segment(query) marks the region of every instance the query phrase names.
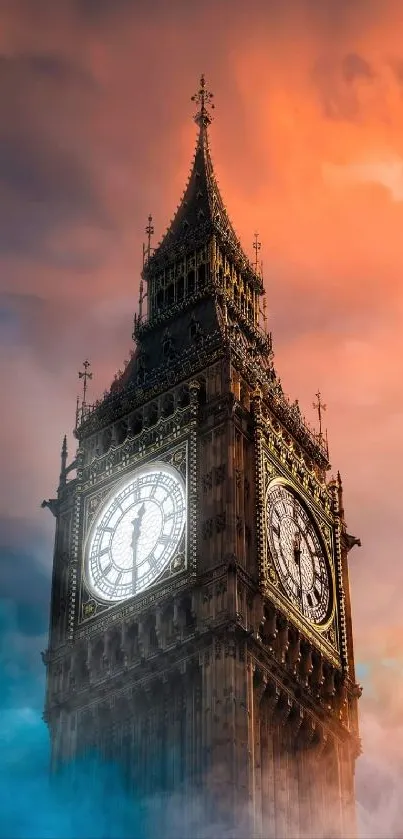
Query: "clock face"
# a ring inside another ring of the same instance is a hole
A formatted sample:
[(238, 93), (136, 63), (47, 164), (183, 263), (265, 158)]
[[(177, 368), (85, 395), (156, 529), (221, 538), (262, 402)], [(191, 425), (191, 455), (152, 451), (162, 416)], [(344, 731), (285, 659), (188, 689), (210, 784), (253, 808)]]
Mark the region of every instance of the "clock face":
[(268, 490), (266, 502), (267, 534), (270, 551), (278, 574), (284, 589), (290, 599), (308, 620), (317, 625), (324, 624), (328, 620), (331, 604), (332, 583), (330, 570), (316, 525), (296, 495), (283, 486), (278, 484)]
[(184, 481), (177, 470), (164, 463), (153, 463), (137, 470), (125, 484), (120, 486), (104, 505), (91, 531), (86, 558), (86, 573), (88, 585), (94, 595), (105, 601), (117, 602), (138, 594), (154, 583), (166, 568), (178, 549), (184, 531), (186, 518), (186, 498)]

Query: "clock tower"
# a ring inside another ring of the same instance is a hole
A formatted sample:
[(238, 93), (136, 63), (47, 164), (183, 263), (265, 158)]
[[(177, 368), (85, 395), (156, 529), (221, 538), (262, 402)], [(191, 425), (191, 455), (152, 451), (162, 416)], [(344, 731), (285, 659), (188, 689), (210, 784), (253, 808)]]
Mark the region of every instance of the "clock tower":
[(244, 837), (355, 837), (354, 766), (359, 750), (357, 700), (360, 690), (355, 681), (347, 553), (359, 541), (347, 533), (340, 476), (329, 479), (328, 451), (322, 433), (315, 433), (285, 395), (273, 364), (272, 344), (262, 316), (263, 284), (257, 263), (250, 264), (233, 229), (215, 179), (208, 142), (211, 101), (203, 77), (196, 97), (198, 137), (191, 173), (177, 213), (157, 249), (150, 249), (151, 217), (149, 221), (132, 357), (102, 400), (89, 407), (84, 401), (75, 432), (79, 448), (70, 464), (64, 440), (57, 498), (44, 502), (56, 517), (49, 646), (43, 658), (47, 667), (46, 719), (50, 730), (53, 769), (91, 753), (122, 764), (129, 793), (154, 802), (165, 817), (153, 831), (163, 837), (171, 801), (179, 802), (180, 822), (173, 830), (177, 836), (195, 835), (208, 828)]

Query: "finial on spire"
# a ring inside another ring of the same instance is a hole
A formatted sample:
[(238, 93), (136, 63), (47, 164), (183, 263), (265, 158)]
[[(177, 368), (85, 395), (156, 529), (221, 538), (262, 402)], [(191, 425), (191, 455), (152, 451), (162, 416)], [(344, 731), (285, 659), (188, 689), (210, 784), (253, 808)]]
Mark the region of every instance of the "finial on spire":
[(91, 365), (89, 361), (85, 360), (82, 365), (84, 369), (83, 371), (79, 371), (78, 374), (79, 379), (83, 378), (83, 405), (86, 405), (87, 381), (92, 379), (92, 372), (88, 372), (88, 369)]
[[(83, 379), (83, 395), (81, 407), (81, 420), (83, 420), (85, 412), (87, 405), (86, 401), (87, 389), (87, 381), (92, 379), (93, 374), (87, 370), (91, 365), (88, 359), (83, 362), (83, 366), (84, 370), (78, 372), (79, 379)], [(76, 428), (78, 424), (77, 420), (79, 412), (79, 400), (77, 397), (76, 422)]]
[(66, 468), (67, 458), (68, 454), (67, 445), (67, 437), (68, 436), (64, 435), (61, 452), (61, 471), (64, 472)]
[(267, 337), (267, 308), (266, 295), (264, 292), (263, 299), (263, 320), (264, 332)]
[(66, 483), (66, 470), (68, 453), (67, 446), (67, 439), (66, 435), (64, 435), (61, 452), (61, 467), (60, 474), (59, 485), (62, 485)]
[[(262, 300), (262, 309), (258, 308), (258, 314), (262, 316), (263, 320), (263, 329), (264, 333), (268, 338), (267, 325), (267, 307), (266, 292), (263, 285)], [(255, 234), (255, 242), (254, 246), (256, 253), (255, 273), (258, 274), (257, 265), (257, 254), (260, 244), (257, 240), (258, 234)], [(260, 266), (260, 276), (263, 284), (263, 262), (261, 259)], [(260, 325), (260, 317), (259, 319), (259, 327)]]
[(215, 107), (212, 101), (214, 94), (207, 90), (205, 83), (205, 78), (203, 73), (200, 79), (200, 87), (197, 93), (191, 97), (191, 101), (196, 102), (200, 107), (194, 118), (197, 125), (199, 125), (200, 129), (206, 128), (211, 123), (212, 118), (207, 109), (208, 105), (212, 110)]
[(319, 425), (319, 436), (322, 440), (323, 435), (322, 434), (322, 412), (325, 411), (327, 406), (321, 401), (321, 395), (319, 390), (315, 395), (318, 401), (313, 403), (313, 408), (318, 411)]
[(342, 520), (344, 520), (344, 516), (343, 493), (343, 488), (341, 476), (339, 471), (337, 472), (336, 487), (337, 485), (338, 499), (339, 513)]
[(139, 313), (138, 318), (140, 323), (142, 319), (142, 307), (143, 303), (144, 291), (143, 279), (141, 277), (140, 281), (139, 292)]
[(154, 233), (154, 227), (152, 224), (153, 219), (151, 213), (148, 217), (148, 224), (145, 229), (145, 232), (147, 236), (147, 244), (143, 244), (143, 269), (145, 264), (150, 258), (152, 249), (151, 246), (151, 238)]
[(261, 242), (258, 241), (258, 236), (260, 235), (256, 232), (254, 235), (254, 240), (253, 247), (255, 251), (255, 262), (254, 266), (255, 270), (255, 273), (258, 274), (258, 253), (261, 247)]
[[(153, 219), (151, 214), (148, 215), (148, 223), (145, 229), (145, 232), (147, 236), (147, 244), (143, 243), (143, 271), (146, 264), (150, 259), (153, 248), (151, 246), (151, 239), (154, 232), (154, 227), (152, 223)], [(135, 327), (142, 321), (142, 309), (144, 297), (144, 288), (143, 277), (141, 277), (139, 291), (139, 306), (138, 323), (136, 323), (137, 319), (135, 314)]]

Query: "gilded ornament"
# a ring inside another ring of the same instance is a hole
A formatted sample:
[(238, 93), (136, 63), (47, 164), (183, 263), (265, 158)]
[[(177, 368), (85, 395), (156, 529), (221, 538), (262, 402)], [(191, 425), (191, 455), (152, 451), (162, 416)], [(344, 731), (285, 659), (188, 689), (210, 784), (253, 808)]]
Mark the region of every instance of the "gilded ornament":
[(91, 617), (95, 614), (96, 609), (96, 605), (94, 601), (90, 601), (88, 602), (83, 604), (83, 616), (86, 620), (87, 619)]

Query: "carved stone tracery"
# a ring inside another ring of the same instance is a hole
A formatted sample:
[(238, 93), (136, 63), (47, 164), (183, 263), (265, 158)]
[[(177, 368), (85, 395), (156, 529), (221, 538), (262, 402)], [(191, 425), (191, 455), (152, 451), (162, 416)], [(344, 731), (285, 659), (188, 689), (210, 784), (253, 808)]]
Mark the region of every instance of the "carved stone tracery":
[[(274, 369), (271, 337), (260, 328), (259, 302), (263, 289), (262, 278), (245, 257), (229, 221), (214, 178), (208, 148), (199, 146), (189, 195), (198, 205), (191, 217), (188, 193), (160, 248), (145, 254), (143, 278), (148, 285), (148, 320), (140, 313), (135, 322), (136, 351), (103, 399), (84, 410), (76, 433), (79, 443), (73, 476), (64, 458), (58, 496), (51, 505), (57, 516), (70, 512), (66, 563), (67, 584), (58, 604), (69, 604), (65, 621), (43, 658), (50, 672), (46, 716), (53, 732), (63, 715), (78, 727), (69, 750), (98, 746), (105, 755), (124, 757), (133, 788), (152, 792), (155, 772), (162, 772), (158, 782), (165, 791), (184, 781), (186, 770), (199, 785), (209, 764), (233, 773), (227, 787), (254, 797), (255, 813), (265, 797), (262, 764), (270, 777), (270, 753), (278, 762), (266, 798), (272, 803), (274, 793), (292, 802), (298, 771), (302, 787), (313, 763), (348, 749), (357, 732), (355, 710), (358, 687), (353, 682), (352, 656), (346, 621), (344, 556), (357, 540), (348, 536), (343, 519), (340, 482), (325, 483), (329, 463), (326, 443), (303, 418), (297, 401), (290, 402)], [(108, 608), (87, 593), (82, 578), (83, 543), (106, 496), (132, 469), (157, 457), (170, 460), (186, 478), (189, 509), (186, 538), (156, 586), (129, 601)], [(286, 479), (309, 500), (317, 515), (324, 544), (334, 560), (338, 608), (323, 628), (310, 627), (282, 592), (266, 543), (265, 492), (274, 478)], [(272, 835), (286, 835), (287, 813), (276, 813)], [(208, 120), (203, 105), (198, 117), (203, 139)], [(213, 207), (211, 219), (205, 197), (210, 189)], [(152, 340), (159, 346), (154, 365)], [(149, 769), (154, 751), (158, 769)], [(302, 759), (291, 769), (291, 755)], [(302, 812), (310, 791), (299, 803)], [(54, 559), (62, 566), (60, 552)]]

